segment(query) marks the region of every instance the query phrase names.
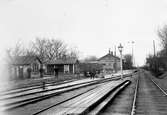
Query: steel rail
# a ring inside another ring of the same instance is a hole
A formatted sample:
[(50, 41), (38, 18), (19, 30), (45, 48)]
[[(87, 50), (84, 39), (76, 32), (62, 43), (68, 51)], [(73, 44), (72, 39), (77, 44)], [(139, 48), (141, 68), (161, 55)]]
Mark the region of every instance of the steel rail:
[(47, 110), (53, 107), (61, 104), (75, 98), (80, 96), (81, 95), (82, 95), (96, 88), (98, 86), (95, 87), (90, 89), (86, 91), (72, 97), (60, 102), (53, 105), (47, 107), (43, 109), (38, 111), (38, 112), (33, 113), (32, 115), (37, 115), (42, 112)]
[(139, 82), (139, 77), (138, 75), (137, 82), (135, 88), (135, 92), (132, 106), (131, 114), (129, 115), (134, 115), (135, 114), (136, 104), (137, 94)]
[[(23, 87), (10, 90), (6, 91), (4, 91), (0, 92), (1, 93), (0, 96), (7, 95), (11, 94), (18, 93), (31, 90), (37, 89), (42, 87), (42, 82), (40, 82), (35, 85)], [(46, 84), (46, 87), (51, 86), (61, 85), (62, 84), (71, 82), (76, 81), (76, 79), (72, 79), (72, 80), (61, 81), (56, 83), (57, 82), (46, 82), (45, 86)]]
[[(7, 106), (11, 106), (13, 107), (8, 107), (4, 110), (16, 109), (15, 108), (23, 106), (37, 102), (43, 100), (57, 95), (61, 93), (63, 93), (74, 90), (80, 88), (87, 86), (93, 85), (106, 82), (112, 81), (113, 79), (108, 80), (110, 79), (105, 79), (101, 81), (91, 82), (93, 83), (89, 83), (85, 84), (87, 83), (81, 85), (80, 83), (81, 86), (77, 87), (74, 86), (75, 88), (70, 87), (72, 88), (70, 89), (64, 90), (59, 92), (53, 93), (46, 95), (41, 96), (28, 99), (21, 101), (16, 102), (9, 104), (5, 105)], [(77, 86), (79, 84), (75, 85)]]
[(165, 96), (167, 96), (167, 93), (163, 90), (165, 89), (163, 89), (151, 78), (150, 78), (155, 85), (162, 91)]
[[(99, 113), (104, 107), (107, 107), (104, 105), (108, 104), (108, 103), (111, 99), (111, 98), (108, 100), (105, 99), (107, 98), (111, 95), (110, 94), (114, 93), (112, 96), (113, 99), (114, 97), (118, 92), (118, 89), (120, 91), (122, 89), (131, 82), (129, 81), (125, 81), (121, 83), (114, 87), (114, 88), (110, 90), (99, 99), (94, 102), (86, 108), (82, 112), (76, 113), (80, 115), (81, 113), (81, 115), (85, 114), (89, 114), (91, 112), (89, 110), (93, 109), (94, 110), (98, 105), (99, 107), (99, 104), (101, 108), (97, 111), (95, 112)], [(57, 106), (62, 103), (67, 102), (65, 101), (60, 103), (59, 103), (51, 106), (47, 108), (45, 108), (42, 110), (40, 110), (40, 111), (33, 114), (31, 115), (37, 115), (55, 106)], [(100, 105), (101, 104), (102, 102), (103, 106)], [(71, 99), (67, 100), (68, 101)], [(69, 114), (70, 115), (71, 115), (71, 113)], [(73, 115), (73, 112), (72, 114)]]
[(116, 85), (116, 88), (112, 91), (109, 93), (107, 94), (109, 95), (105, 95), (107, 96), (103, 98), (105, 99), (100, 102), (99, 103), (94, 109), (89, 112), (88, 111), (88, 115), (99, 115), (109, 104), (113, 99), (114, 101), (114, 99), (118, 94), (119, 96), (119, 93), (125, 89), (131, 82), (132, 81), (127, 81), (125, 82), (119, 86), (117, 87)]
[[(22, 94), (17, 93), (13, 93), (14, 96), (13, 97), (11, 93), (11, 96), (10, 94), (2, 96), (2, 98), (0, 95), (0, 100), (5, 100), (15, 98), (26, 96), (40, 93), (44, 93), (50, 91), (62, 89), (72, 87), (78, 85), (80, 85), (90, 83), (98, 82), (101, 80), (93, 80), (91, 81), (78, 83), (72, 84), (67, 86), (57, 87), (51, 89), (47, 89), (47, 86), (45, 90), (40, 90), (41, 88), (41, 86), (39, 90), (39, 91), (32, 92), (34, 91), (26, 93), (25, 91), (25, 94), (23, 90), (23, 92), (19, 92)], [(119, 79), (119, 77), (114, 77), (112, 78), (102, 79), (102, 81), (108, 80), (112, 80)], [(57, 86), (56, 84), (55, 86)], [(29, 91), (31, 91), (30, 89)]]

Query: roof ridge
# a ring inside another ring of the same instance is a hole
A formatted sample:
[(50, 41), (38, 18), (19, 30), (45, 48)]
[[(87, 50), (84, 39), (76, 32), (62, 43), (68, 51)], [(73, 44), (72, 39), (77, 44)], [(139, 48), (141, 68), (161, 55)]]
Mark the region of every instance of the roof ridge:
[(111, 56), (115, 58), (120, 59), (120, 58), (116, 56), (109, 53), (105, 55), (98, 59), (98, 61), (108, 56), (110, 56), (111, 58)]

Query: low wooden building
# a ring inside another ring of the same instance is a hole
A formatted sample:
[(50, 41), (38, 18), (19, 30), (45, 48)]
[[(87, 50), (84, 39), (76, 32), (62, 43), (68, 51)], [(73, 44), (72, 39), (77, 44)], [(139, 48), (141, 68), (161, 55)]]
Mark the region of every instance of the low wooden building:
[(38, 57), (34, 56), (19, 56), (12, 60), (11, 67), (11, 74), (14, 75), (15, 78), (28, 78), (35, 77), (39, 77), (39, 70), (42, 62), (41, 61)]
[(79, 71), (78, 68), (79, 61), (76, 59), (57, 59), (59, 60), (52, 61), (47, 63), (46, 66), (47, 70), (46, 68), (46, 73), (50, 75), (63, 74), (74, 74), (78, 72)]

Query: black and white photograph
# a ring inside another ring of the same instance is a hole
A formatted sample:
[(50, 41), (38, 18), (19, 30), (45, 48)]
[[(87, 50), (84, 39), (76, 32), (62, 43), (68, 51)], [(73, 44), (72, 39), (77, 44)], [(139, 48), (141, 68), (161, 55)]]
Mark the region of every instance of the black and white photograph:
[(0, 0), (0, 115), (167, 115), (167, 0)]

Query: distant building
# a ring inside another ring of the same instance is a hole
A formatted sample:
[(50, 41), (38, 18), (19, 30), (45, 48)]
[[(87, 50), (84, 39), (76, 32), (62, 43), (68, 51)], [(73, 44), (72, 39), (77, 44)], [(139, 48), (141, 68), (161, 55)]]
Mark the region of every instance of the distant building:
[(83, 62), (85, 63), (80, 63), (79, 66), (80, 73), (91, 72), (98, 72), (98, 73), (102, 71), (102, 65), (97, 63), (98, 62)]
[(115, 55), (113, 55), (113, 52), (109, 50), (108, 54), (105, 55), (98, 59), (97, 62), (98, 63), (103, 65), (103, 72), (105, 73), (109, 73), (118, 72), (116, 71), (120, 70), (120, 58)]
[(29, 78), (33, 76), (33, 77), (35, 76), (39, 76), (39, 71), (41, 64), (42, 63), (38, 57), (34, 56), (20, 56), (16, 57), (16, 58), (12, 60), (11, 67), (11, 75), (14, 75), (15, 78)]

